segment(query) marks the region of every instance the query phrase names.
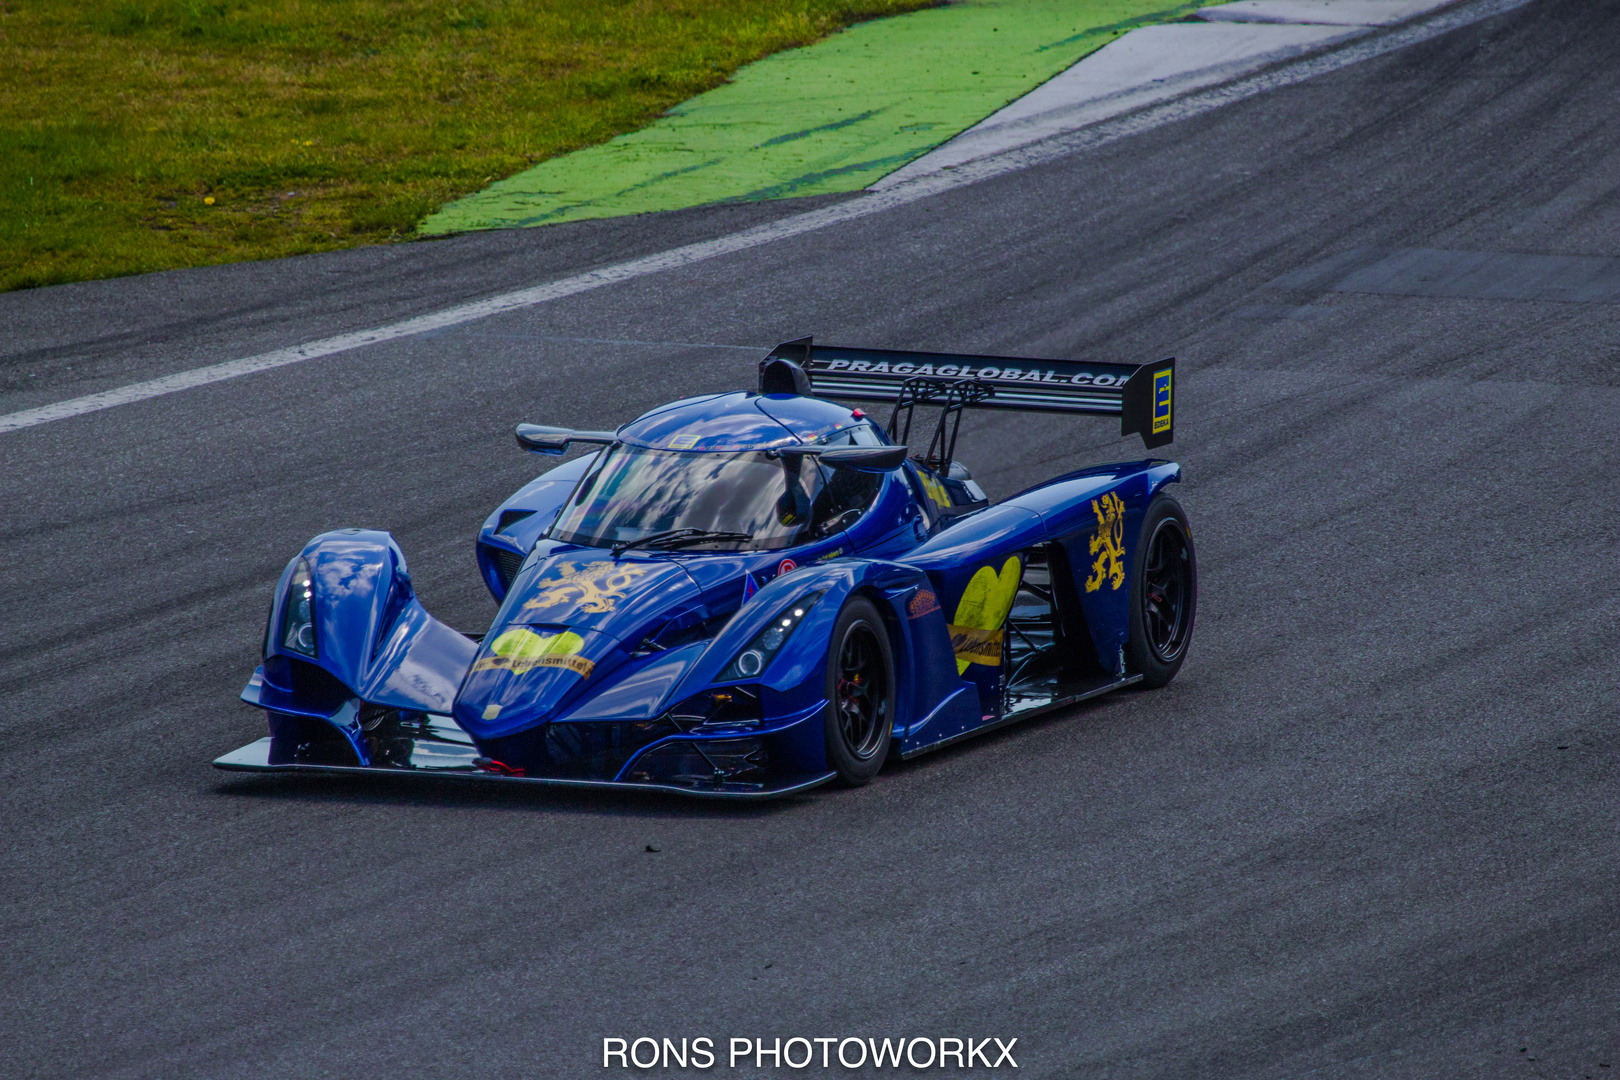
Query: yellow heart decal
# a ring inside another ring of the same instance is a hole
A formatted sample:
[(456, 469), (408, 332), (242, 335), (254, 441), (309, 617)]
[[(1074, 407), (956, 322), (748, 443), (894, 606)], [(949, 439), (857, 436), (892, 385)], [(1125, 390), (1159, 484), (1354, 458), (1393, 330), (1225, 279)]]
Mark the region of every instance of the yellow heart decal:
[(957, 607), (953, 621), (948, 627), (960, 675), (972, 662), (998, 667), (1001, 661), (1003, 626), (1014, 601), (1021, 578), (1021, 561), (1016, 555), (1007, 559), (998, 573), (989, 566), (982, 567), (971, 578)]
[(520, 626), (504, 632), (491, 642), (490, 651), (495, 655), (482, 658), (474, 666), (473, 671), (504, 669), (520, 674), (536, 667), (565, 667), (584, 677), (588, 677), (595, 663), (575, 655), (584, 644), (581, 636), (572, 632), (543, 631), (537, 632)]

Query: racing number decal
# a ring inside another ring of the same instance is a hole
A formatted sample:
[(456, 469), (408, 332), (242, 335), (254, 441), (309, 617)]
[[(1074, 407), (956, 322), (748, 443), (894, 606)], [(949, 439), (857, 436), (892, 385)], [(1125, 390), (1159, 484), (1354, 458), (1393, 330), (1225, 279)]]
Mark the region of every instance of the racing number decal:
[(1125, 506), (1117, 493), (1108, 492), (1099, 500), (1091, 500), (1091, 506), (1097, 518), (1096, 534), (1090, 540), (1089, 550), (1093, 558), (1091, 573), (1085, 583), (1086, 592), (1099, 591), (1106, 580), (1115, 591), (1123, 585), (1125, 577), (1123, 541)]
[(1021, 578), (1021, 560), (1015, 555), (1005, 561), (999, 573), (989, 566), (982, 567), (971, 578), (957, 607), (953, 621), (948, 627), (959, 674), (964, 673), (970, 662), (999, 667), (1001, 662), (1003, 626), (1012, 606)]
[(919, 469), (916, 474), (922, 487), (929, 498), (939, 510), (949, 510), (952, 504), (950, 497), (943, 483), (935, 477)]
[(1152, 433), (1156, 435), (1170, 430), (1172, 426), (1172, 383), (1173, 369), (1167, 369), (1153, 373), (1153, 396), (1151, 426)]

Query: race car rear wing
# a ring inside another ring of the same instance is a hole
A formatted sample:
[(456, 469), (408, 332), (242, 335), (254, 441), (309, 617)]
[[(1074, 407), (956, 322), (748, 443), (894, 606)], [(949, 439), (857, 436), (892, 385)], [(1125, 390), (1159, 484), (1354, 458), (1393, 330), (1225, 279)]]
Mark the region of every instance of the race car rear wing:
[(895, 404), (896, 412), (913, 405), (938, 405), (952, 412), (965, 408), (1121, 416), (1121, 435), (1139, 434), (1149, 450), (1173, 442), (1173, 408), (1174, 358), (1141, 366), (1076, 361), (819, 346), (806, 338), (778, 345), (761, 363), (761, 390), (766, 393), (767, 368), (776, 358), (793, 362), (808, 376), (809, 392), (820, 397)]

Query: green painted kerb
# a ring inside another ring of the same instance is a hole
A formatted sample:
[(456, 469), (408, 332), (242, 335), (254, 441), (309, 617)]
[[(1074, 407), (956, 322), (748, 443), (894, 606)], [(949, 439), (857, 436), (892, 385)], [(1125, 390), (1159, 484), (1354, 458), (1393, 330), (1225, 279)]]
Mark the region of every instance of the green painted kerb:
[(976, 123), (1134, 26), (1180, 18), (1207, 1), (1173, 4), (1163, 0), (964, 0), (950, 5), (863, 23), (811, 46), (771, 56), (739, 71), (731, 82), (677, 106), (650, 127), (547, 161), (442, 208), (419, 229), (427, 235), (632, 214), (719, 202), (844, 192), (864, 187)]

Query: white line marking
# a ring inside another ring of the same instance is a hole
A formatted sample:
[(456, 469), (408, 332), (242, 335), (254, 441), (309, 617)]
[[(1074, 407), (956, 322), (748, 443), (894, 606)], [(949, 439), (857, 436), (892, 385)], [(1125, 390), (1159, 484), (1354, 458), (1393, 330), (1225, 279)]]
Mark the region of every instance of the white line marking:
[(1483, 0), (1476, 4), (1447, 9), (1435, 17), (1231, 83), (1203, 91), (1057, 137), (813, 211), (757, 226), (733, 235), (687, 245), (557, 281), (464, 304), (403, 321), (187, 371), (1, 416), (0, 433), (57, 421), (313, 359), (334, 355), (526, 308), (614, 284), (686, 266), (851, 221), (1112, 142), (1125, 137), (1373, 58), (1519, 7), (1531, 0)]
[[(709, 349), (735, 351), (746, 351), (761, 356), (767, 353), (774, 345), (726, 345), (711, 343), (656, 341), (637, 339), (604, 339), (600, 338), (546, 335), (531, 333), (506, 333), (491, 331), (462, 331), (455, 335), (459, 338), (479, 338), (532, 341), (552, 343), (601, 344), (607, 345), (656, 348)], [(421, 336), (436, 337), (446, 334), (448, 329)]]

